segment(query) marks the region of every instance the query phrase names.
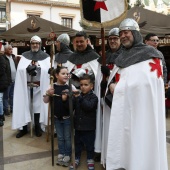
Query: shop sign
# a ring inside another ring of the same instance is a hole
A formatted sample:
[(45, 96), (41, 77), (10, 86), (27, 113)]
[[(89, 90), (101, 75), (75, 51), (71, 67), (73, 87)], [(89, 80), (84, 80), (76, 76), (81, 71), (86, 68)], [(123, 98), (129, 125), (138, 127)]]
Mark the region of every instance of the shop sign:
[(49, 46), (53, 44), (53, 43), (56, 44), (56, 41), (47, 40), (46, 42), (45, 40), (45, 46)]
[(15, 41), (13, 42), (8, 43), (13, 47), (25, 47), (26, 46), (26, 42), (24, 41), (17, 41), (19, 42)]
[(165, 37), (163, 38), (159, 38), (159, 46), (170, 46), (170, 37)]

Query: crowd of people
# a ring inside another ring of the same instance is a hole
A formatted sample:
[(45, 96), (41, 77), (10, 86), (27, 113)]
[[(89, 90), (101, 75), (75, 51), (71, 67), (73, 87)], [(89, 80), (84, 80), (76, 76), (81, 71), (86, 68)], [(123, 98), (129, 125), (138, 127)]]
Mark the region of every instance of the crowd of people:
[[(21, 138), (34, 128), (34, 133), (36, 137), (42, 136), (42, 133), (48, 125), (48, 104), (53, 97), (54, 109), (54, 120), (55, 130), (57, 134), (58, 153), (56, 165), (61, 166), (65, 166), (72, 170), (80, 165), (81, 154), (82, 150), (86, 148), (87, 156), (87, 166), (88, 170), (95, 170), (95, 161), (99, 161), (108, 170), (116, 170), (120, 169), (129, 170), (168, 170), (167, 160), (166, 139), (165, 112), (165, 86), (167, 79), (167, 70), (165, 60), (163, 54), (157, 49), (158, 45), (158, 39), (157, 35), (151, 33), (146, 35), (144, 43), (141, 35), (139, 26), (137, 22), (131, 18), (127, 18), (121, 22), (119, 28), (115, 28), (111, 29), (108, 35), (108, 49), (105, 54), (106, 56), (106, 66), (101, 65), (103, 58), (92, 48), (87, 35), (84, 31), (77, 32), (74, 38), (74, 51), (69, 50), (70, 38), (68, 34), (64, 33), (58, 36), (56, 42), (56, 46), (57, 52), (54, 58), (54, 61), (50, 61), (50, 56), (41, 50), (42, 41), (41, 38), (35, 35), (30, 39), (30, 51), (24, 52), (18, 64), (13, 54), (12, 56), (12, 46), (6, 44), (4, 54), (0, 54), (0, 126), (4, 125), (5, 115), (8, 116), (12, 111), (12, 129), (17, 129), (20, 131), (16, 134), (16, 138)], [(71, 134), (74, 130), (75, 153), (72, 153), (72, 143)], [(70, 97), (71, 97), (74, 114), (70, 113)], [(54, 75), (54, 80), (51, 85), (49, 79), (49, 74)], [(75, 154), (75, 160), (71, 160), (71, 154)], [(74, 122), (74, 129), (70, 129), (72, 121)], [(71, 88), (68, 83), (69, 77), (72, 83)], [(72, 120), (70, 114), (74, 115)]]

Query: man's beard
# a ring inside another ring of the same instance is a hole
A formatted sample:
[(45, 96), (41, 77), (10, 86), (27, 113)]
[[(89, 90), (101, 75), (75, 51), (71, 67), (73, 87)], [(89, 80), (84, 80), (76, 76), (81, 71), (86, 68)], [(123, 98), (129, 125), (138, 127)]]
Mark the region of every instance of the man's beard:
[(40, 50), (38, 49), (31, 49), (32, 52), (38, 52)]

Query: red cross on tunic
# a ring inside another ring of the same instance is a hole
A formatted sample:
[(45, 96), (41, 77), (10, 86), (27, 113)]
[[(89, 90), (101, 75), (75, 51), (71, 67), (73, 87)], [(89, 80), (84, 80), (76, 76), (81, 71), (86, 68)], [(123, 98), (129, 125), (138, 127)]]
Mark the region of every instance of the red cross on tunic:
[(77, 69), (82, 67), (82, 64), (77, 64), (76, 67), (77, 65)]
[(94, 8), (94, 11), (96, 11), (96, 10), (101, 8), (102, 9), (108, 11), (108, 10), (104, 1), (105, 0), (101, 1), (97, 1)]
[(162, 76), (162, 68), (160, 64), (160, 59), (156, 58), (153, 59), (154, 63), (150, 62), (149, 64), (151, 67), (151, 72), (156, 71), (157, 72), (157, 76), (158, 78)]
[[(82, 67), (82, 64), (77, 64), (76, 67), (76, 69), (78, 69)], [(88, 69), (85, 69), (86, 73), (87, 75), (88, 73)], [(75, 69), (74, 68), (70, 71), (73, 72)]]
[(111, 71), (114, 67), (114, 64), (107, 64), (107, 66)]
[(120, 78), (120, 74), (116, 73), (115, 78), (115, 82), (117, 83), (118, 82)]

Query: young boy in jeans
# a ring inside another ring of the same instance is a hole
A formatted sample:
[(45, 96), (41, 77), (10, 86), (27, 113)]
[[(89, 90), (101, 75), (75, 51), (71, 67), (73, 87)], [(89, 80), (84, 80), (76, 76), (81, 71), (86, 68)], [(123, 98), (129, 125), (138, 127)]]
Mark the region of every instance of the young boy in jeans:
[[(96, 119), (96, 112), (98, 101), (98, 100), (97, 96), (93, 93), (92, 88), (93, 90), (93, 81), (90, 75), (85, 74), (81, 77), (80, 78), (80, 87), (81, 93), (79, 94), (75, 94), (73, 101), (74, 105), (75, 112), (74, 117), (75, 138), (75, 162), (76, 168), (79, 164), (82, 150), (85, 146), (87, 153), (87, 162), (88, 170), (94, 170), (94, 159), (93, 161), (94, 155), (94, 143), (95, 139)], [(72, 170), (74, 166), (70, 165), (70, 170)]]

